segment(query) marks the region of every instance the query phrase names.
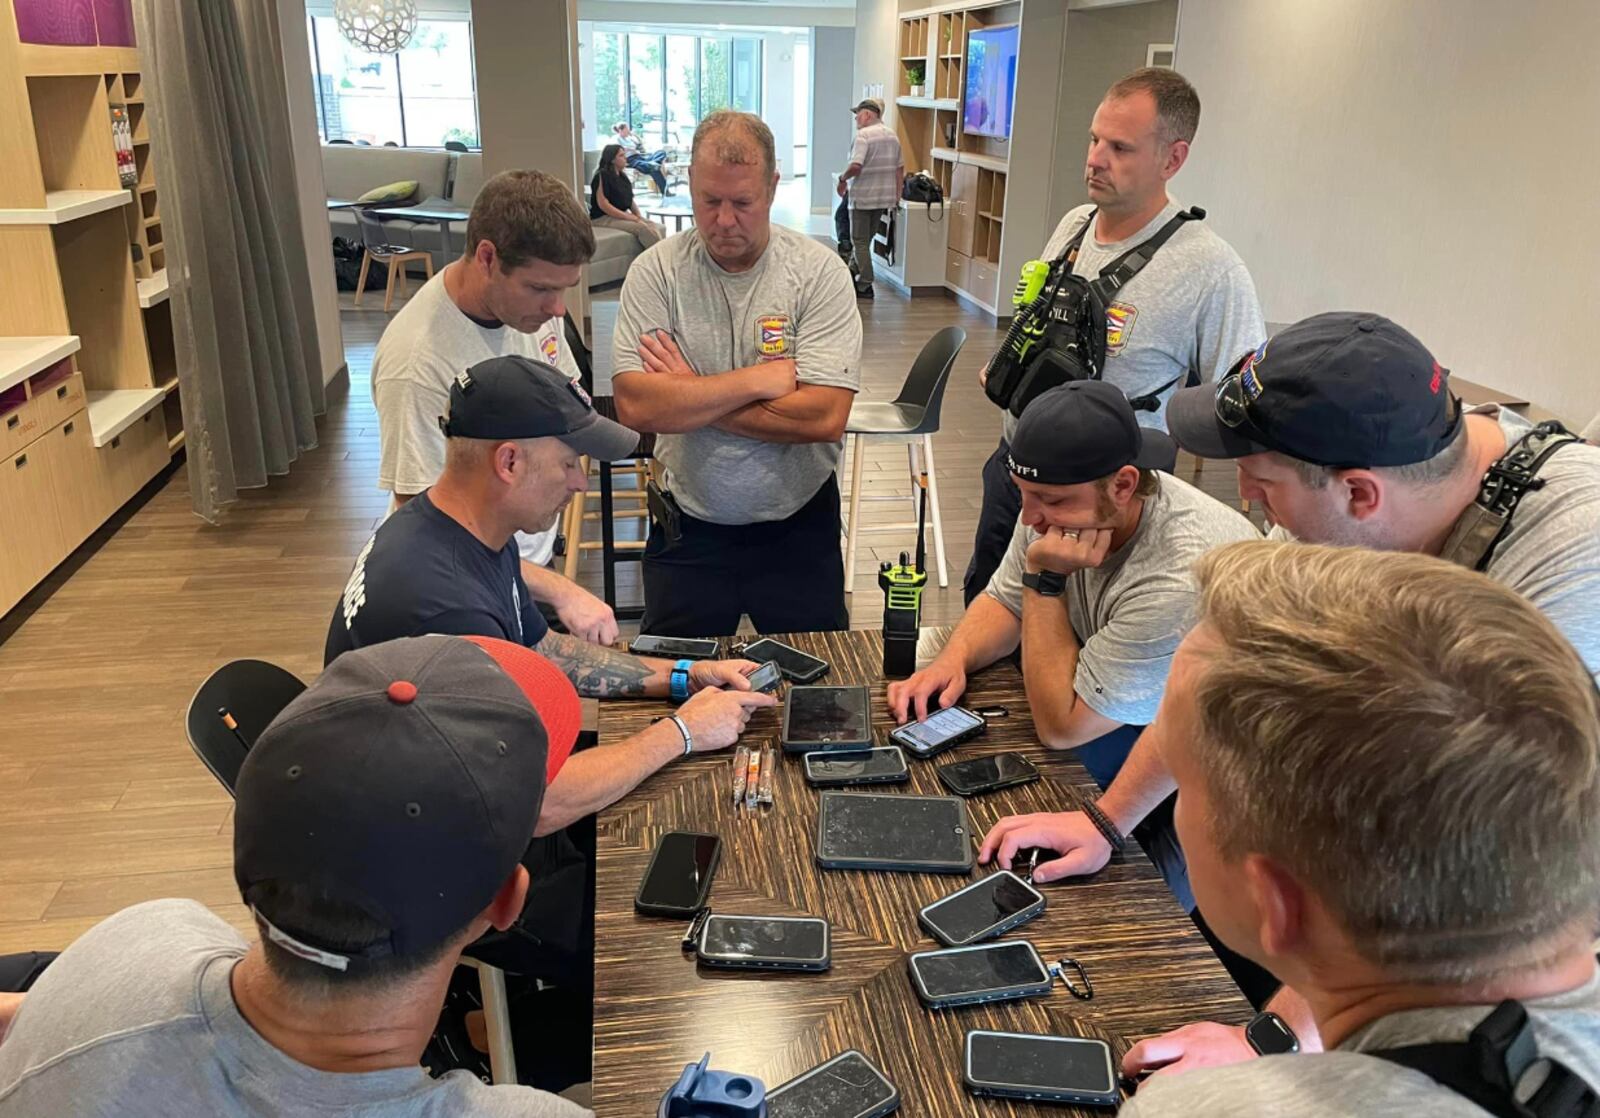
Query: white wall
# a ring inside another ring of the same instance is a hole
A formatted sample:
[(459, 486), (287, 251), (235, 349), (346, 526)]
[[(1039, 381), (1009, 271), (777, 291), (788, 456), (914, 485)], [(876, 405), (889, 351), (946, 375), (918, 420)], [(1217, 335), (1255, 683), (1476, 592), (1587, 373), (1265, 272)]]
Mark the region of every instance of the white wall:
[(854, 49), (853, 79), (849, 92), (852, 104), (861, 97), (865, 86), (879, 84), (884, 87), (885, 121), (892, 127), (896, 122), (896, 109), (893, 104), (896, 70), (899, 65), (899, 26), (896, 0), (857, 0)]
[(1593, 215), (1593, 186), (1600, 181), (1600, 63), (1600, 3), (1547, 0), (1182, 0), (1176, 65), (1199, 89), (1204, 107), (1199, 141), (1181, 178), (1184, 199), (1213, 208), (1209, 222), (1242, 253), (1254, 276), (1269, 321), (1290, 321), (1327, 309), (1368, 309), (1389, 315), (1416, 334), (1458, 375), (1533, 399), (1571, 421), (1585, 423), (1600, 407), (1600, 386), (1590, 329), (1599, 295), (1600, 223)]
[(814, 211), (831, 212), (837, 201), (830, 173), (840, 169), (853, 135), (853, 121), (848, 109), (853, 105), (854, 31), (849, 28), (818, 27), (813, 30), (811, 136), (809, 141), (810, 161), (810, 204)]
[(309, 267), (322, 376), (327, 385), (345, 364), (336, 283), (334, 276), (321, 153), (307, 33), (306, 8), (303, 0), (279, 0), (278, 10), (282, 39), (285, 89), (303, 238)]
[(782, 179), (787, 182), (792, 176), (796, 163), (794, 149), (796, 138), (794, 124), (794, 45), (804, 37), (789, 33), (764, 35), (762, 76), (763, 88), (761, 117), (772, 131)]

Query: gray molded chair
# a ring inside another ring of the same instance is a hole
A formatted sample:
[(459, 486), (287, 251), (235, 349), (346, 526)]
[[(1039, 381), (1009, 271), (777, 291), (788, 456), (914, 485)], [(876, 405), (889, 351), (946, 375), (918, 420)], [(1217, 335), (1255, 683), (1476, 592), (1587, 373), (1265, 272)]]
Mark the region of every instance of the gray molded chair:
[(406, 276), (406, 265), (414, 260), (423, 263), (428, 280), (434, 276), (433, 253), (410, 244), (400, 245), (389, 243), (389, 234), (381, 220), (357, 206), (353, 211), (359, 227), (364, 251), (353, 304), (359, 308), (365, 288), (370, 264), (375, 259), (387, 266), (387, 277), (384, 306), (386, 314), (391, 310), (396, 277), (398, 273), (403, 298), (408, 296), (408, 282)]
[[(967, 337), (962, 327), (947, 326), (930, 338), (917, 357), (897, 397), (889, 402), (856, 401), (852, 406), (846, 430), (847, 441), (853, 448), (848, 514), (843, 527), (845, 539), (845, 591), (853, 592), (853, 576), (859, 535), (868, 532), (915, 530), (920, 490), (925, 475), (940, 588), (949, 585), (932, 439), (939, 429), (943, 398), (953, 364)], [(862, 500), (904, 500), (902, 496), (867, 496), (862, 491), (865, 439), (894, 439), (907, 441), (913, 520), (891, 524), (857, 525)]]
[[(189, 705), (185, 721), (187, 737), (194, 753), (232, 796), (245, 755), (273, 719), (296, 697), (306, 689), (306, 684), (282, 667), (260, 660), (234, 660), (217, 669), (201, 683)], [(461, 961), (479, 970), (492, 1076), (496, 1084), (518, 1083), (503, 969), (464, 955)], [(230, 728), (223, 720), (223, 710), (233, 717), (237, 729)]]

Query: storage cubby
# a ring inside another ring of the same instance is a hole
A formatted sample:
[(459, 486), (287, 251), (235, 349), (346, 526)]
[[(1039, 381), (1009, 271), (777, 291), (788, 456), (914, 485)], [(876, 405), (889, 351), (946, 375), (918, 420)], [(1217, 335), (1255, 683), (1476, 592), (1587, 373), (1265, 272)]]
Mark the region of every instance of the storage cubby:
[(127, 102), (131, 132), (134, 143), (139, 144), (149, 144), (149, 131), (146, 121), (145, 106), (141, 101)]
[(37, 146), (39, 163), (46, 191), (119, 188), (115, 148), (110, 126), (110, 104), (104, 84), (98, 75), (65, 77), (29, 78), (27, 84)]
[(134, 73), (128, 73), (120, 76), (125, 100), (130, 103), (142, 103), (144, 99), (142, 89), (141, 75)]
[(80, 364), (90, 391), (153, 387), (124, 222), (120, 214), (111, 210), (53, 228), (70, 333), (81, 337)]

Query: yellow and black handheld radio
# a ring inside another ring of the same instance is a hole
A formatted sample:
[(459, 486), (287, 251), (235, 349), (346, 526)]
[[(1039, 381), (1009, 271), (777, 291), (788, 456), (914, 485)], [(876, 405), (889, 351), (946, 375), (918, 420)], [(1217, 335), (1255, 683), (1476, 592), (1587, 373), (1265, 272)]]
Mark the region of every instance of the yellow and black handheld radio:
[(914, 564), (910, 563), (908, 553), (901, 552), (899, 564), (882, 562), (877, 581), (886, 594), (883, 628), (884, 648), (883, 666), (885, 677), (903, 678), (915, 673), (922, 598), (928, 579), (925, 567), (925, 526), (928, 492), (928, 479), (925, 469), (917, 478), (920, 491), (917, 546)]

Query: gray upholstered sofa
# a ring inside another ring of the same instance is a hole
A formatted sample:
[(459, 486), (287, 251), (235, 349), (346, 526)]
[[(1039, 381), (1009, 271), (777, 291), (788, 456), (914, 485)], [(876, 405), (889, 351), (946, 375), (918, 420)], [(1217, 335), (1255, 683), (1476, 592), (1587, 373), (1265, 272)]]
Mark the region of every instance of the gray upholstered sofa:
[[(322, 147), (325, 184), (329, 198), (352, 199), (371, 189), (396, 181), (417, 180), (418, 186), (414, 201), (448, 199), (453, 205), (470, 208), (484, 182), (482, 154), (337, 144)], [(634, 237), (616, 230), (596, 228), (596, 250), (589, 266), (589, 287), (621, 280), (640, 249)], [(449, 227), (449, 254), (441, 246), (438, 224), (395, 222), (396, 238), (432, 252), (438, 269), (464, 252), (466, 222), (452, 222)], [(331, 210), (328, 216), (332, 234), (359, 242), (360, 234), (354, 214), (348, 210)], [(585, 185), (593, 176), (600, 152), (585, 152)]]

